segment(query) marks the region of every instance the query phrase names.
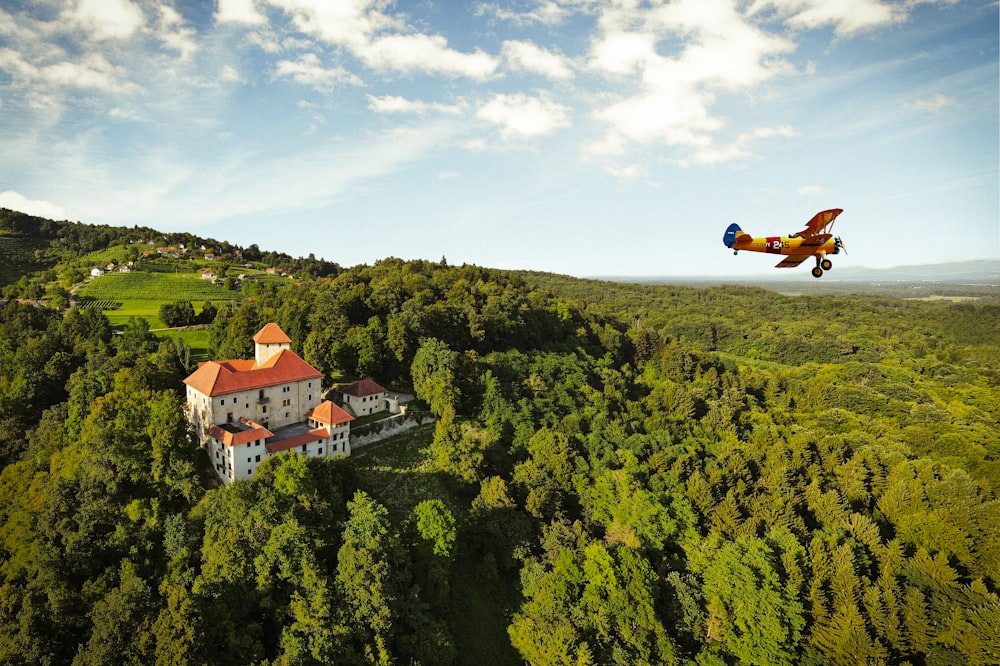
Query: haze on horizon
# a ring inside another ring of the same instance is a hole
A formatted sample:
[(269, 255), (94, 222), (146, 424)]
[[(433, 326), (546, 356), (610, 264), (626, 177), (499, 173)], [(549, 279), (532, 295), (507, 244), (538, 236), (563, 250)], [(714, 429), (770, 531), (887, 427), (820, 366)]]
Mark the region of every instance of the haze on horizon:
[(394, 256), (583, 275), (759, 275), (773, 272), (771, 256), (732, 254), (720, 242), (726, 225), (735, 221), (753, 235), (787, 234), (824, 208), (844, 208), (835, 228), (850, 252), (834, 265), (872, 268), (1000, 257), (998, 5), (988, 1), (679, 0), (671, 2), (532, 0), (463, 3), (356, 0), (221, 0), (211, 3), (140, 0), (13, 0), (0, 9), (0, 206), (53, 218), (181, 231), (352, 265)]

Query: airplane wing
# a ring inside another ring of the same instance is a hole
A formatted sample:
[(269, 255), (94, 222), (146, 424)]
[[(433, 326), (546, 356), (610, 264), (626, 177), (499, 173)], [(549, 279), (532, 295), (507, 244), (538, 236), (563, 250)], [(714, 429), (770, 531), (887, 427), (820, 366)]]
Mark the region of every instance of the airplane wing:
[(801, 254), (797, 255), (789, 255), (774, 267), (781, 268), (789, 268), (796, 267), (812, 255), (806, 254)]
[(819, 212), (808, 222), (805, 229), (795, 234), (795, 236), (802, 237), (807, 237), (816, 235), (822, 233), (828, 232), (837, 217), (844, 209), (831, 209)]

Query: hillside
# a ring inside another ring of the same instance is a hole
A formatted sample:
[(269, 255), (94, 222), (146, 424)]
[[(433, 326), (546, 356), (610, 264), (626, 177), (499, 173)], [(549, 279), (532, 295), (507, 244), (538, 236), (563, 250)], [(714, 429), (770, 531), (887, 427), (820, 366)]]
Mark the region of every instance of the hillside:
[(326, 377), (374, 377), (384, 385), (412, 390), (437, 423), (338, 461), (284, 454), (261, 465), (255, 479), (220, 488), (181, 415), (181, 380), (194, 366), (185, 343), (157, 337), (145, 319), (130, 318), (117, 335), (98, 309), (59, 311), (11, 302), (0, 309), (0, 450), (5, 464), (0, 477), (0, 661), (6, 663), (137, 663), (716, 664), (997, 663), (1000, 616), (1000, 304), (909, 300), (874, 294), (789, 296), (758, 287), (628, 284), (388, 258), (317, 279), (289, 281), (216, 311), (206, 329), (208, 352), (214, 358), (249, 358), (252, 334), (273, 320), (291, 337), (292, 348)]

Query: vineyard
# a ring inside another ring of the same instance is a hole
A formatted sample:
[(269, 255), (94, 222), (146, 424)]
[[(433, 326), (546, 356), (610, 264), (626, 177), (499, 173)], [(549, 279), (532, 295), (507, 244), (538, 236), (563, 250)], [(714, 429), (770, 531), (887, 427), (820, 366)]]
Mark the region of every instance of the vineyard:
[(95, 308), (102, 310), (114, 327), (124, 325), (133, 317), (147, 320), (152, 328), (162, 327), (158, 314), (161, 305), (177, 301), (190, 301), (199, 311), (204, 301), (211, 301), (218, 307), (243, 300), (243, 292), (230, 290), (202, 279), (194, 272), (178, 273), (133, 271), (129, 273), (110, 273), (89, 281), (77, 290), (75, 295), (77, 306), (82, 309)]
[(78, 296), (99, 301), (146, 301), (169, 302), (184, 300), (199, 304), (205, 301), (237, 301), (243, 298), (241, 292), (224, 289), (221, 285), (215, 285), (193, 273), (157, 273), (142, 271), (135, 271), (128, 273), (111, 273), (90, 281), (78, 290)]

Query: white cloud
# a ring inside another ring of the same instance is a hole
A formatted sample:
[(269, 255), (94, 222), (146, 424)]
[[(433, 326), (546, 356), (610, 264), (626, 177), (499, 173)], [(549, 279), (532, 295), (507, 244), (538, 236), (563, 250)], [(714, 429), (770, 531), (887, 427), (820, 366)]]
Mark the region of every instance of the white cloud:
[(224, 82), (231, 83), (243, 83), (244, 79), (232, 65), (227, 64), (222, 67), (219, 75), (219, 79)]
[(325, 0), (269, 0), (272, 4), (290, 14), (294, 25), (303, 33), (330, 44), (343, 48), (374, 69), (408, 72), (417, 71), (463, 76), (481, 80), (490, 77), (497, 67), (497, 59), (479, 50), (469, 53), (453, 50), (443, 36), (424, 34), (407, 25), (405, 21), (384, 11), (388, 3), (383, 0), (348, 0), (340, 2), (329, 2)]
[(806, 29), (812, 29), (830, 25), (838, 35), (848, 35), (861, 31), (905, 20), (907, 7), (921, 3), (919, 1), (902, 4), (893, 4), (879, 0), (758, 0), (748, 9), (748, 15), (756, 15), (770, 9), (791, 27)]
[(955, 103), (954, 99), (945, 96), (941, 94), (937, 94), (933, 98), (927, 99), (919, 99), (914, 102), (905, 104), (906, 108), (910, 108), (937, 113), (941, 111), (945, 108)]
[(135, 91), (138, 87), (129, 82), (120, 80), (125, 77), (123, 70), (113, 65), (103, 54), (95, 52), (83, 55), (74, 62), (67, 60), (39, 66), (27, 61), (21, 54), (10, 49), (0, 49), (0, 68), (9, 72), (17, 83), (26, 87), (42, 85), (83, 89), (94, 89), (109, 92)]
[(357, 54), (368, 66), (379, 70), (418, 71), (463, 76), (480, 80), (488, 79), (497, 68), (497, 62), (495, 58), (480, 50), (470, 53), (462, 53), (449, 48), (446, 39), (439, 35), (411, 34), (396, 34), (377, 38), (365, 45)]
[(254, 0), (218, 0), (218, 6), (215, 16), (216, 21), (223, 23), (229, 22), (256, 26), (265, 24), (267, 21), (266, 17), (256, 8)]
[(452, 104), (429, 103), (418, 100), (412, 100), (399, 96), (391, 95), (381, 96), (367, 95), (369, 109), (377, 113), (385, 114), (398, 113), (411, 113), (422, 114), (432, 111), (448, 114), (461, 114), (465, 109), (467, 105), (463, 102)]
[(116, 119), (134, 121), (138, 121), (142, 118), (134, 111), (120, 107), (114, 107), (108, 111), (108, 116)]
[(178, 52), (183, 60), (187, 60), (197, 52), (196, 31), (192, 28), (186, 25), (184, 19), (174, 8), (163, 4), (160, 8), (160, 20), (157, 27), (157, 35), (166, 47)]
[(749, 158), (754, 156), (751, 146), (755, 140), (777, 137), (791, 137), (796, 135), (795, 131), (787, 126), (757, 128), (752, 131), (739, 134), (733, 142), (723, 145), (714, 144), (700, 148), (693, 153), (690, 158), (679, 160), (680, 164), (686, 166), (692, 164), (709, 165)]
[(593, 67), (605, 73), (614, 74), (625, 74), (632, 73), (643, 64), (657, 59), (654, 45), (656, 40), (655, 35), (636, 32), (616, 31), (606, 33), (592, 45), (591, 54), (591, 63)]
[(459, 172), (453, 171), (440, 171), (437, 176), (439, 180), (448, 180), (456, 178), (460, 176)]
[(534, 97), (521, 93), (513, 94), (497, 94), (479, 108), (476, 115), (480, 118), (501, 126), (504, 138), (541, 136), (570, 125), (570, 109), (543, 96)]
[(305, 53), (297, 61), (285, 60), (276, 62), (275, 77), (288, 77), (299, 83), (321, 90), (328, 90), (336, 83), (345, 83), (355, 85), (362, 85), (361, 81), (354, 75), (341, 67), (325, 67), (315, 53)]
[(572, 10), (553, 0), (539, 0), (534, 9), (522, 12), (512, 11), (491, 3), (479, 3), (475, 10), (478, 16), (491, 15), (501, 20), (513, 22), (518, 25), (526, 25), (537, 23), (552, 25), (562, 22), (572, 14)]
[(79, 0), (73, 4), (63, 14), (64, 19), (87, 30), (97, 40), (114, 39), (127, 39), (136, 33), (145, 23), (145, 17), (141, 9), (129, 0)]
[(512, 70), (540, 74), (552, 79), (561, 80), (572, 78), (573, 74), (570, 64), (569, 59), (562, 55), (554, 53), (538, 46), (532, 42), (511, 40), (503, 43), (502, 52)]
[(13, 190), (0, 192), (0, 207), (18, 211), (35, 216), (58, 220), (66, 219), (67, 215), (64, 209), (57, 205), (43, 200), (32, 200)]
[(804, 196), (819, 196), (824, 195), (828, 192), (824, 187), (817, 185), (804, 185), (798, 187), (796, 190), (797, 194)]
[(607, 124), (606, 136), (584, 147), (590, 155), (619, 155), (634, 146), (657, 144), (688, 148), (695, 152), (682, 162), (709, 164), (750, 156), (747, 142), (762, 135), (745, 136), (726, 146), (716, 145), (715, 136), (726, 124), (711, 112), (719, 93), (748, 93), (773, 77), (793, 70), (781, 57), (795, 48), (788, 39), (767, 33), (739, 13), (737, 5), (729, 0), (679, 0), (666, 4), (648, 5), (623, 4), (602, 8), (598, 23), (600, 30), (592, 42), (589, 57), (591, 68), (616, 80), (635, 81), (633, 90), (626, 86), (620, 96), (596, 109), (593, 115)]

